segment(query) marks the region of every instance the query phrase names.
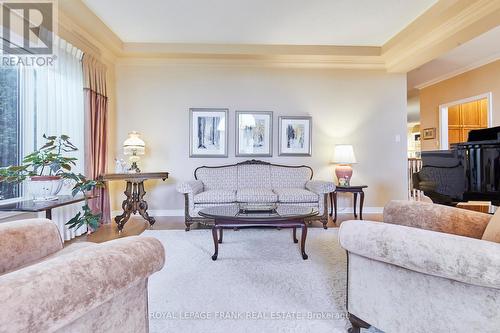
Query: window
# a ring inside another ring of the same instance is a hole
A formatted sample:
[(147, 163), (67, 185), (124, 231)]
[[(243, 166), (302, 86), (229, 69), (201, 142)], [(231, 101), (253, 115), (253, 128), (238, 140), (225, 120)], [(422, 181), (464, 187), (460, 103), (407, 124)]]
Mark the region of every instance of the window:
[[(20, 120), (19, 101), (19, 70), (16, 68), (4, 67), (0, 67), (0, 167), (19, 164), (20, 155), (20, 141), (19, 124)], [(15, 198), (20, 196), (20, 186), (11, 184), (0, 183), (0, 200), (10, 199)]]
[[(29, 66), (25, 65), (0, 67), (0, 167), (19, 165), (23, 156), (39, 148), (44, 142), (41, 135), (69, 135), (73, 144), (80, 149), (71, 156), (78, 158), (77, 165), (73, 168), (75, 172), (84, 172), (84, 120), (83, 71), (81, 63), (82, 52), (65, 41), (58, 38), (54, 42), (55, 48), (54, 52), (57, 60), (55, 66)], [(0, 183), (0, 200), (16, 199), (29, 194), (29, 186), (23, 191), (24, 185), (19, 185)], [(65, 186), (59, 194), (69, 194), (71, 189)]]

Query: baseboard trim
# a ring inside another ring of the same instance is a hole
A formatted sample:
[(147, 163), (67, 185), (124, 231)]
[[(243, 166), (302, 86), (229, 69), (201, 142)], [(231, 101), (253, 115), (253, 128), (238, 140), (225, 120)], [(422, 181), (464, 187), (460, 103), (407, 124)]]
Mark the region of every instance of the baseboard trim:
[[(184, 211), (183, 209), (179, 209), (177, 210), (149, 210), (147, 211), (150, 216), (174, 217), (179, 216), (184, 216)], [(116, 211), (112, 211), (112, 216), (116, 216), (121, 214), (124, 212), (120, 210), (114, 210)]]
[[(363, 214), (382, 214), (383, 212), (383, 207), (363, 207)], [(353, 212), (353, 207), (340, 207), (337, 212), (340, 214), (352, 214)], [(358, 206), (356, 210), (358, 214), (359, 212), (359, 208)]]
[[(171, 210), (148, 210), (149, 216), (172, 217), (184, 217), (184, 209), (173, 209)], [(363, 207), (363, 214), (382, 214), (383, 210), (383, 207)], [(338, 210), (338, 214), (352, 214), (354, 208), (350, 207), (343, 207)], [(112, 211), (112, 216), (116, 216), (122, 214), (122, 211), (114, 210), (116, 211)], [(359, 213), (359, 208), (357, 210)]]
[(376, 214), (382, 214), (383, 212), (384, 207), (367, 207), (363, 209), (363, 213)]

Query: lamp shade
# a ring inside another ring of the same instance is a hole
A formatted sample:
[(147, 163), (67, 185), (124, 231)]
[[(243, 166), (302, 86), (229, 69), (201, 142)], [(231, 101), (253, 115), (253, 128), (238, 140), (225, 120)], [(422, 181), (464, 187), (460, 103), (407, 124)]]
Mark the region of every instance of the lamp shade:
[(139, 133), (135, 131), (131, 131), (133, 132), (129, 133), (128, 138), (124, 141), (123, 146), (125, 155), (144, 155), (145, 153), (145, 143), (140, 137), (140, 133)]
[(357, 163), (356, 159), (352, 145), (335, 145), (334, 155), (332, 161), (333, 163), (338, 164), (353, 164)]

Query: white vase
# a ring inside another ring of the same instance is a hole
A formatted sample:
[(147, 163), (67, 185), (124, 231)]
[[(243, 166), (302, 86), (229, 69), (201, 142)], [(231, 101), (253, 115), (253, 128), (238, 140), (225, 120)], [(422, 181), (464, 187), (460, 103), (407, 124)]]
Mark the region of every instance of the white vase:
[(33, 176), (28, 181), (28, 191), (31, 198), (35, 201), (51, 201), (57, 199), (57, 195), (61, 189), (63, 184), (63, 179), (58, 176)]

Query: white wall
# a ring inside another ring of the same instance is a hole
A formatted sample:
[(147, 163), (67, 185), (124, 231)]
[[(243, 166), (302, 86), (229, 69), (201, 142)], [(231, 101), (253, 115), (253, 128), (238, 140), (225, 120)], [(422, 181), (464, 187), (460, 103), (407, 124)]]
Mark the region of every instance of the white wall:
[[(147, 199), (151, 210), (176, 210), (183, 208), (183, 196), (175, 192), (175, 182), (193, 179), (193, 171), (197, 166), (226, 164), (244, 160), (244, 158), (235, 158), (235, 110), (263, 110), (274, 111), (274, 157), (263, 159), (286, 164), (306, 164), (313, 167), (317, 179), (332, 180), (334, 167), (329, 163), (335, 143), (353, 143), (358, 162), (354, 167), (353, 183), (369, 184), (365, 203), (366, 207), (382, 207), (389, 199), (406, 199), (406, 76), (398, 74), (388, 74), (378, 71), (270, 68), (257, 67), (252, 68), (195, 64), (162, 64), (146, 62), (138, 64), (123, 63), (116, 66), (117, 88), (117, 118), (115, 138), (117, 145), (114, 150), (117, 156), (122, 156), (121, 144), (129, 131), (136, 130), (142, 133), (147, 145), (147, 153), (139, 164), (143, 171), (171, 171), (171, 178), (164, 184), (155, 181), (147, 182)], [(189, 159), (189, 111), (190, 107), (214, 107), (229, 108), (229, 158), (215, 159)], [(279, 115), (309, 115), (313, 117), (313, 157), (278, 157), (277, 120)], [(118, 209), (122, 199), (122, 192), (112, 195), (113, 209)], [(340, 205), (351, 205), (346, 197)], [(400, 142), (396, 142), (396, 136), (400, 137)]]

